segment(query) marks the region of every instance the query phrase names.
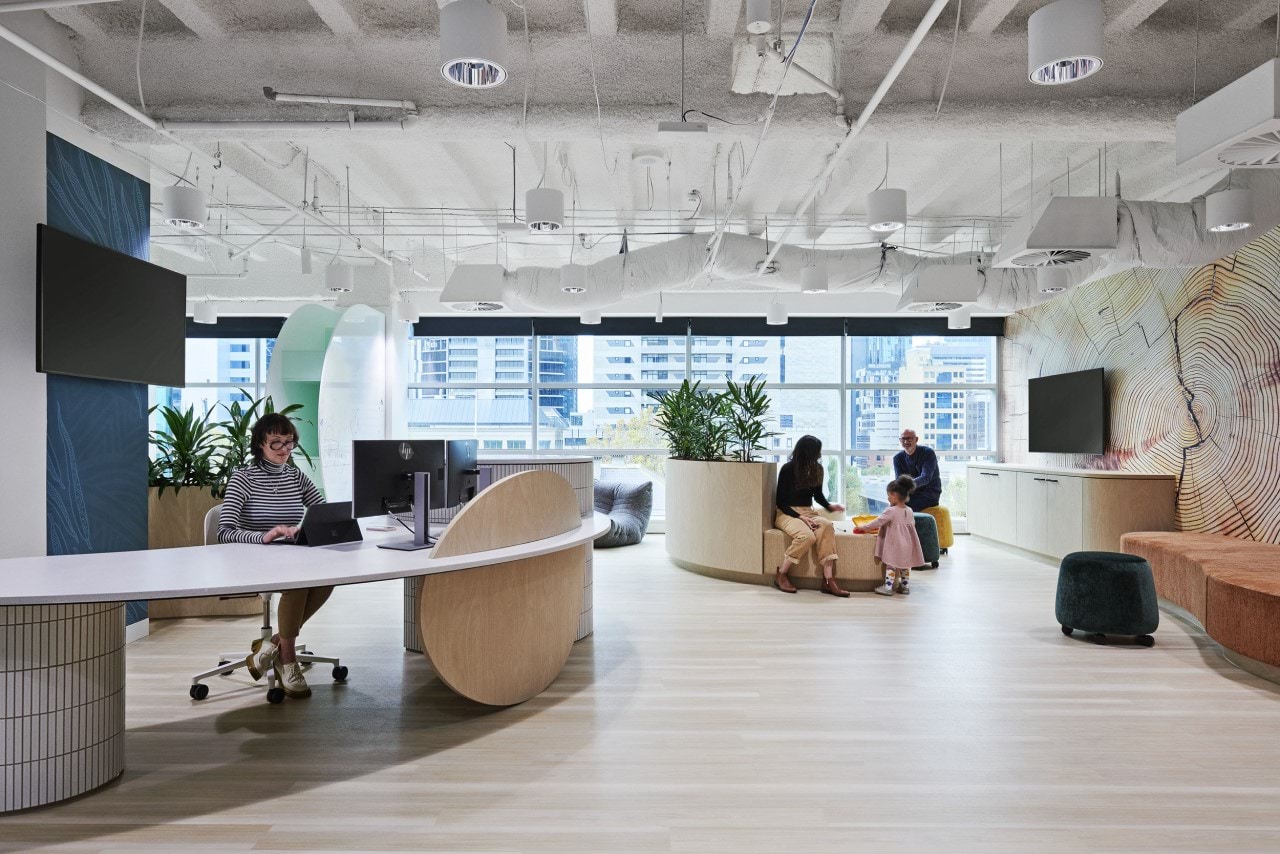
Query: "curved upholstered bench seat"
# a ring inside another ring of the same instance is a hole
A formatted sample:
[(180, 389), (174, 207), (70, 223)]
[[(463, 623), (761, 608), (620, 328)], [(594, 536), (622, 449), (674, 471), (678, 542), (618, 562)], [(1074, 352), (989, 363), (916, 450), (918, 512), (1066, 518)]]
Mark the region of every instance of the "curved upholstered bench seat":
[[(837, 530), (835, 534), (837, 559), (835, 576), (850, 590), (869, 591), (883, 581), (882, 572), (874, 557), (875, 535), (858, 535)], [(777, 567), (781, 565), (789, 539), (781, 529), (772, 528), (764, 531), (764, 557), (761, 573), (766, 582), (771, 581)], [(811, 552), (790, 570), (789, 576), (797, 586), (816, 589), (822, 573), (820, 564), (814, 561)]]
[(1150, 563), (1159, 597), (1188, 612), (1224, 649), (1273, 668), (1280, 668), (1280, 546), (1210, 534), (1182, 532), (1137, 532), (1123, 535), (1122, 550), (1142, 557)]

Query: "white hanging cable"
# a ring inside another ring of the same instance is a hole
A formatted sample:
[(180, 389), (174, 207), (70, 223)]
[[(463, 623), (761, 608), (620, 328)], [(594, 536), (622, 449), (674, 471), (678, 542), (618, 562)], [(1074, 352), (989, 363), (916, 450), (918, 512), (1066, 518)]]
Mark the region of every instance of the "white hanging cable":
[(138, 37), (135, 58), (135, 75), (137, 83), (141, 111), (146, 112), (147, 110), (143, 89), (140, 69), (141, 53), (145, 30), (147, 0), (142, 0)]
[(590, 6), (591, 0), (583, 0), (584, 15), (589, 45), (589, 61), (592, 83), (596, 106), (597, 118), (596, 126), (602, 155), (607, 173), (612, 177), (617, 173), (618, 163), (616, 156), (611, 169), (608, 159), (603, 134), (602, 111), (594, 54), (594, 43), (590, 12)]
[(935, 115), (940, 114), (951, 74), (957, 45), (963, 0), (958, 0), (953, 37), (948, 63), (937, 107), (935, 111)]

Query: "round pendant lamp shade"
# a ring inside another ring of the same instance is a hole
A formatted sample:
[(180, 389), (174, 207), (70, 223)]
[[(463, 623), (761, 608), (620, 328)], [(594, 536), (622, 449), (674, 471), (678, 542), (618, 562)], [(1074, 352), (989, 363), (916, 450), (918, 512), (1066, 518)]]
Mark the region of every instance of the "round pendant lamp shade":
[(971, 328), (971, 308), (968, 306), (963, 306), (948, 313), (948, 328), (954, 330), (962, 330)]
[(353, 289), (354, 279), (354, 269), (348, 265), (340, 263), (333, 263), (325, 267), (325, 285), (329, 291), (337, 293), (349, 293)]
[(553, 232), (561, 229), (564, 222), (564, 196), (560, 190), (548, 188), (535, 188), (526, 191), (526, 221), (530, 232)]
[(467, 88), (491, 88), (502, 85), (507, 80), (507, 20), (502, 11), (486, 0), (456, 0), (440, 9), (440, 31), (441, 73), (450, 83)]
[(786, 325), (788, 321), (788, 314), (785, 306), (780, 303), (775, 302), (769, 305), (766, 315), (766, 325)]
[(1061, 85), (1085, 79), (1103, 67), (1103, 35), (1104, 17), (1102, 0), (1057, 0), (1033, 12), (1028, 21), (1028, 74), (1031, 82), (1042, 85)]
[(889, 233), (905, 227), (907, 218), (907, 198), (905, 190), (886, 188), (868, 193), (866, 198), (867, 218), (867, 227), (874, 232)]
[(205, 324), (216, 324), (218, 320), (218, 315), (215, 304), (209, 301), (194, 303), (193, 316), (194, 323)]
[(1242, 230), (1248, 228), (1253, 224), (1254, 216), (1253, 198), (1251, 190), (1242, 188), (1222, 190), (1206, 197), (1206, 226), (1209, 231), (1220, 233)]
[(166, 225), (178, 228), (193, 230), (203, 228), (207, 221), (207, 195), (201, 190), (194, 187), (174, 185), (163, 187), (161, 195), (162, 217)]
[(772, 29), (771, 10), (771, 0), (746, 0), (746, 28), (748, 32), (756, 35), (768, 33)]
[(587, 271), (585, 266), (577, 264), (567, 264), (560, 269), (560, 283), (562, 292), (570, 294), (581, 294), (587, 290)]
[(580, 316), (580, 322), (585, 325), (599, 325), (602, 321), (602, 313), (598, 310), (594, 309), (583, 311)]
[(825, 293), (828, 289), (828, 272), (826, 266), (822, 264), (802, 268), (801, 277), (801, 291), (807, 294)]
[(1041, 267), (1036, 269), (1037, 286), (1040, 293), (1045, 294), (1057, 294), (1065, 292), (1069, 287), (1071, 280), (1071, 273), (1067, 267), (1061, 266), (1057, 267)]

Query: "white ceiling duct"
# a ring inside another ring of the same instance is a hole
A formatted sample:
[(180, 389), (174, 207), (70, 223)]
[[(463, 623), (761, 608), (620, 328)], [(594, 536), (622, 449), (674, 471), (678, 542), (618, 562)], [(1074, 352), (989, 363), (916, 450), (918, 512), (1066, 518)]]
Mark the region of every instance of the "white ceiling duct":
[(906, 288), (896, 310), (923, 313), (942, 313), (951, 312), (976, 301), (984, 283), (980, 267), (972, 264), (937, 264), (922, 268), (912, 284)]
[(506, 296), (506, 272), (503, 266), (495, 264), (470, 264), (456, 266), (441, 294), (440, 302), (453, 310), (468, 312), (483, 312), (496, 311), (508, 307)]
[(449, 82), (465, 88), (493, 88), (501, 85), (507, 80), (507, 20), (503, 11), (486, 0), (455, 0), (441, 8), (439, 14), (441, 75)]
[(1224, 166), (1253, 167), (1280, 167), (1280, 60), (1272, 59), (1179, 114), (1176, 121), (1176, 163), (1180, 166), (1189, 164), (1197, 168), (1212, 169)]
[(1117, 198), (1104, 196), (1061, 196), (1052, 198), (1039, 213), (1021, 219), (1013, 225), (996, 253), (993, 267), (1031, 267), (1060, 266), (1084, 261), (1098, 253), (1116, 249), (1118, 240), (1117, 223)]

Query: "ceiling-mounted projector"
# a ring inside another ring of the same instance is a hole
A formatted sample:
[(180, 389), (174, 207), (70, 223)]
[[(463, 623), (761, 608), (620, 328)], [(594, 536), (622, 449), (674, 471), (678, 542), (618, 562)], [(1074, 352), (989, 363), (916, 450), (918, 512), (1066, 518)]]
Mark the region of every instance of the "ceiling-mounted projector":
[(975, 302), (984, 280), (979, 267), (971, 264), (937, 264), (923, 268), (914, 282), (906, 288), (896, 310), (923, 313), (942, 313), (954, 311), (963, 305)]
[(501, 264), (469, 264), (456, 266), (441, 294), (440, 303), (456, 311), (471, 312), (484, 312), (497, 311), (507, 307), (504, 299), (505, 269)]
[(995, 255), (992, 266), (1030, 268), (1063, 266), (1087, 260), (1096, 253), (1114, 250), (1118, 244), (1118, 199), (1106, 196), (1060, 196), (1051, 198), (1040, 213), (1019, 219), (1011, 228)]
[(1180, 166), (1187, 164), (1197, 168), (1246, 167), (1280, 167), (1280, 60), (1272, 59), (1179, 114), (1176, 120), (1176, 163)]

